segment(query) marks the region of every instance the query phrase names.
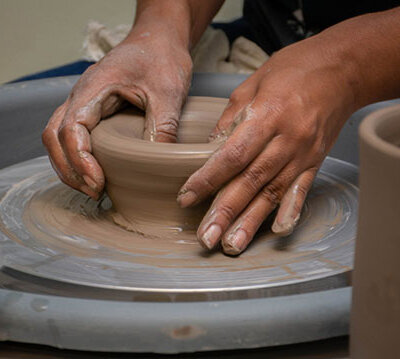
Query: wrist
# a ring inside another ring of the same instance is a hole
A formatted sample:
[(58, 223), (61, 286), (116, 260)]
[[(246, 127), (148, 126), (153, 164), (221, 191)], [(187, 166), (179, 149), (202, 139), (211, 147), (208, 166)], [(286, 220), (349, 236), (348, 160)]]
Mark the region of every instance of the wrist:
[(363, 15), (340, 23), (326, 30), (318, 35), (323, 42), (332, 45), (330, 51), (336, 59), (337, 63), (342, 64), (342, 70), (353, 97), (355, 110), (371, 103), (378, 101), (391, 99), (400, 95), (400, 73), (398, 66), (400, 59), (400, 53), (398, 42), (400, 35), (400, 7), (387, 11)]
[(345, 22), (328, 29), (316, 36), (317, 37), (323, 52), (323, 58), (332, 69), (333, 80), (339, 84), (337, 89), (338, 93), (338, 97), (343, 97), (350, 112), (353, 112), (367, 104), (363, 95), (363, 62), (360, 62), (360, 53), (365, 46), (349, 34), (353, 31)]
[(186, 1), (176, 0), (139, 0), (137, 6), (137, 11), (135, 21), (131, 31), (126, 40), (129, 41), (133, 40), (135, 41), (151, 37), (157, 39), (161, 39), (175, 46), (189, 50), (190, 46), (191, 18), (189, 8)]

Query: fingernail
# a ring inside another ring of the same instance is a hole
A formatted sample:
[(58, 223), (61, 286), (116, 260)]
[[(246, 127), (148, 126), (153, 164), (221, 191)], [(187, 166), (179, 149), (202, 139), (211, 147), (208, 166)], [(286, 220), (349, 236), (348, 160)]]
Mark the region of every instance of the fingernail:
[(192, 191), (188, 191), (182, 190), (178, 195), (177, 200), (178, 204), (183, 208), (185, 208), (195, 203), (197, 199), (198, 198), (196, 193)]
[(241, 253), (246, 247), (247, 243), (247, 233), (242, 229), (238, 229), (237, 231), (228, 236), (228, 238), (224, 246), (224, 251), (225, 253), (233, 255), (237, 255)]
[(97, 187), (98, 187), (96, 182), (91, 178), (87, 175), (83, 175), (83, 178), (88, 187), (94, 191), (97, 192)]
[(217, 224), (212, 224), (206, 231), (200, 239), (200, 240), (208, 249), (212, 249), (214, 247), (222, 233), (222, 231), (221, 227)]
[(100, 196), (101, 193), (91, 187), (87, 185), (81, 185), (79, 189), (80, 189), (80, 191), (84, 193), (90, 197), (94, 200), (98, 200)]
[(289, 222), (281, 223), (274, 222), (271, 228), (274, 233), (279, 235), (284, 236), (291, 234), (293, 232), (293, 228), (294, 228), (293, 224)]
[(288, 220), (281, 223), (275, 221), (272, 226), (271, 229), (274, 233), (279, 235), (284, 236), (290, 235), (293, 231), (301, 215), (297, 215), (296, 218), (293, 218)]
[(81, 187), (79, 188), (81, 192), (82, 192), (88, 196), (92, 198), (94, 198), (94, 192), (90, 187), (86, 185), (81, 185), (83, 186), (79, 186)]

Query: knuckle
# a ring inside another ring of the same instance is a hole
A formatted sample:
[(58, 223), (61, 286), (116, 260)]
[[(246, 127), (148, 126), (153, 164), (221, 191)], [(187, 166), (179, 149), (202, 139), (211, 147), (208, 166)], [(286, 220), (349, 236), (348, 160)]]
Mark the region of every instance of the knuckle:
[(298, 141), (302, 142), (306, 142), (315, 141), (318, 133), (318, 127), (315, 121), (302, 121), (297, 128), (295, 132), (295, 137)]
[(60, 141), (64, 142), (68, 141), (69, 138), (77, 133), (77, 127), (73, 124), (69, 124), (71, 125), (61, 125), (58, 132), (58, 136), (60, 140)]
[(297, 143), (307, 143), (311, 141), (311, 135), (305, 127), (302, 126), (297, 129), (296, 130), (293, 135), (294, 139)]
[(61, 114), (64, 109), (65, 103), (64, 104), (60, 106), (55, 110), (48, 123), (42, 132), (41, 139), (42, 139), (42, 143), (47, 147), (51, 145), (56, 137), (57, 137), (57, 133), (58, 129), (55, 127), (56, 119)]
[(163, 117), (159, 122), (157, 126), (160, 129), (170, 129), (177, 130), (179, 121), (177, 117), (173, 116), (166, 116), (168, 117)]
[(228, 163), (233, 167), (237, 168), (238, 167), (242, 168), (246, 163), (246, 155), (248, 151), (247, 145), (243, 143), (236, 143), (226, 147), (227, 164)]
[(65, 140), (65, 139), (67, 136), (67, 126), (63, 125), (61, 125), (58, 131), (58, 136), (60, 140)]
[(298, 184), (296, 189), (296, 193), (301, 197), (304, 198), (307, 196), (308, 190), (306, 186), (302, 184)]
[(261, 193), (264, 199), (275, 206), (277, 206), (280, 202), (283, 195), (283, 187), (281, 184), (277, 183), (271, 183), (266, 186), (263, 189)]
[(318, 125), (316, 121), (307, 121), (307, 123), (305, 127), (308, 134), (308, 137), (313, 139), (317, 138), (318, 134)]
[(224, 204), (218, 208), (218, 212), (230, 223), (235, 219), (236, 215), (235, 211), (230, 205)]
[(261, 166), (257, 165), (254, 165), (244, 170), (243, 175), (249, 187), (254, 190), (258, 190), (262, 187), (264, 179), (265, 173), (265, 168)]
[(288, 100), (288, 104), (291, 108), (296, 109), (299, 111), (300, 110), (306, 109), (308, 106), (306, 105), (310, 102), (309, 101), (306, 97), (305, 93), (303, 93), (293, 92), (289, 98)]
[(236, 89), (231, 94), (229, 98), (229, 101), (234, 104), (240, 102), (243, 97), (243, 93), (240, 90)]
[(204, 188), (206, 193), (212, 193), (216, 190), (217, 186), (216, 185), (209, 177), (206, 176), (202, 178), (201, 183), (202, 187)]
[(43, 130), (42, 135), (42, 143), (47, 147), (51, 144), (54, 137), (55, 136), (54, 131), (53, 131), (49, 128), (47, 127)]
[(166, 117), (168, 118), (163, 118), (157, 125), (157, 135), (161, 134), (166, 136), (167, 137), (172, 139), (176, 139), (178, 127), (178, 119), (175, 117)]

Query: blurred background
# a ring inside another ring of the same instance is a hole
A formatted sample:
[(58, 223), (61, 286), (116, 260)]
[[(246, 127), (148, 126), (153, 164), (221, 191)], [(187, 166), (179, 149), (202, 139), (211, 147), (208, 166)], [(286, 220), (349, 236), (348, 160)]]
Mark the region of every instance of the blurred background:
[[(82, 55), (82, 46), (85, 35), (86, 26), (90, 20), (95, 20), (110, 27), (114, 27), (120, 24), (132, 24), (134, 18), (136, 1), (134, 0), (5, 0), (0, 0), (0, 48), (2, 49), (0, 59), (0, 83), (4, 83), (25, 75), (33, 73), (80, 59)], [(224, 22), (240, 17), (242, 13), (243, 0), (227, 0), (214, 20)]]

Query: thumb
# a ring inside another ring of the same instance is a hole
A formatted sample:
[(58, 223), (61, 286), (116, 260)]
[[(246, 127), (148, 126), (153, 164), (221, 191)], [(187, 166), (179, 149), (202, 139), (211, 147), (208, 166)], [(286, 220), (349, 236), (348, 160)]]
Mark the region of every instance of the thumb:
[(146, 108), (146, 119), (143, 139), (158, 142), (175, 143), (177, 139), (178, 126), (183, 104), (183, 100), (167, 98), (158, 100), (156, 99), (148, 104)]

